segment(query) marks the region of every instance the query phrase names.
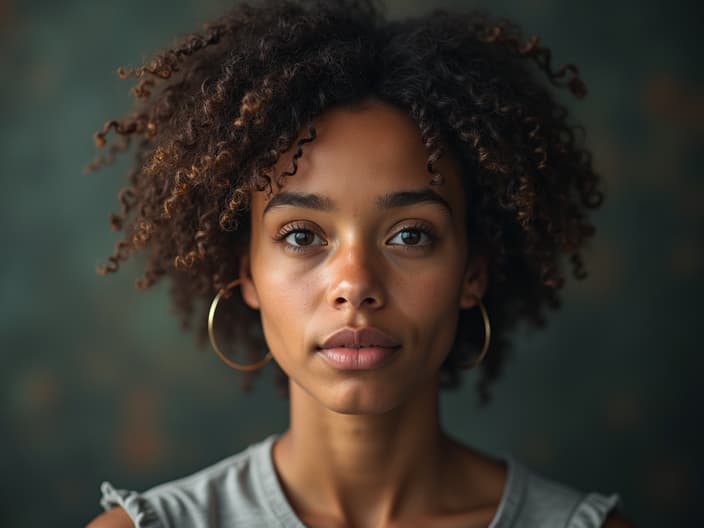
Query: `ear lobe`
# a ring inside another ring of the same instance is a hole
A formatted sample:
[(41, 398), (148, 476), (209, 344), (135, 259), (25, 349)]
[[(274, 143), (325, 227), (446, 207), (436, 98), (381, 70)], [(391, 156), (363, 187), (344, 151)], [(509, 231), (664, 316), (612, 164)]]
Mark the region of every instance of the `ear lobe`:
[(244, 301), (249, 307), (256, 310), (260, 309), (260, 304), (258, 294), (251, 273), (250, 260), (249, 255), (243, 255), (240, 259), (240, 272), (239, 276), (241, 293)]
[(460, 309), (467, 309), (471, 308), (478, 304), (478, 300), (482, 299), (486, 291), (488, 280), (488, 257), (484, 255), (479, 255), (470, 262), (467, 267), (462, 285), (462, 290), (460, 300)]

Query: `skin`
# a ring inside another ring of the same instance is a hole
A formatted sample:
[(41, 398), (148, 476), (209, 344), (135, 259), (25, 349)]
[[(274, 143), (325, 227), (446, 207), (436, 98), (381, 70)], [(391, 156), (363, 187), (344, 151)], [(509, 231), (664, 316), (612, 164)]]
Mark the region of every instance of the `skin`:
[[(469, 261), (464, 222), (465, 206), (460, 167), (449, 154), (435, 164), (445, 180), (441, 186), (431, 185), (425, 166), (427, 154), (416, 125), (402, 111), (370, 97), (359, 112), (341, 108), (329, 110), (316, 120), (317, 140), (306, 145), (297, 170), (273, 196), (283, 192), (314, 193), (328, 198), (336, 207), (328, 212), (289, 204), (273, 207), (263, 214), (272, 198), (259, 191), (252, 196), (250, 252), (240, 260), (241, 291), (246, 304), (259, 310), (269, 350), (290, 378), (290, 427), (273, 446), (273, 458), (281, 486), (297, 516), (310, 528), (405, 527), (477, 528), (491, 525), (507, 481), (505, 464), (450, 438), (439, 425), (438, 371), (451, 346), (460, 309), (472, 309), (487, 289), (487, 260), (481, 256)], [(344, 372), (328, 365), (315, 348), (337, 328), (374, 325), (403, 344), (394, 360), (380, 369)], [(385, 210), (376, 207), (376, 198), (387, 193), (432, 189), (446, 201), (450, 210), (430, 201)], [(130, 528), (134, 525), (123, 508), (115, 508), (96, 517), (87, 528)], [(604, 523), (605, 528), (634, 528), (616, 511)], [(293, 148), (276, 163), (276, 174), (290, 169)], [(432, 227), (435, 240), (415, 231), (400, 233), (421, 223)], [(273, 240), (283, 227), (293, 224), (300, 233), (289, 233), (283, 241)], [(305, 248), (302, 252), (293, 251), (285, 242)]]
[[(252, 196), (250, 253), (241, 262), (242, 295), (250, 307), (260, 310), (265, 337), (271, 353), (290, 378), (291, 425), (274, 446), (273, 457), (283, 487), (295, 511), (310, 526), (384, 527), (444, 521), (447, 526), (488, 526), (498, 504), (505, 480), (505, 466), (451, 440), (440, 428), (438, 405), (438, 371), (453, 342), (460, 310), (473, 308), (486, 289), (487, 262), (483, 257), (469, 262), (466, 238), (464, 197), (459, 165), (447, 154), (435, 165), (446, 181), (434, 186), (426, 167), (427, 152), (415, 123), (401, 111), (377, 99), (367, 99), (362, 110), (330, 109), (316, 121), (317, 139), (306, 145), (296, 174), (285, 179), (284, 187), (273, 192), (317, 193), (335, 204), (331, 211), (286, 204), (265, 209), (270, 200), (263, 191)], [(392, 362), (379, 369), (345, 372), (329, 365), (315, 350), (337, 328), (376, 326), (403, 344)], [(448, 203), (450, 210), (432, 201), (385, 209), (376, 206), (377, 198), (390, 192), (432, 190)], [(282, 156), (275, 168), (276, 174), (290, 169), (294, 148)], [(275, 236), (288, 225), (303, 231), (276, 242)], [(434, 239), (413, 229), (419, 225), (432, 227)]]

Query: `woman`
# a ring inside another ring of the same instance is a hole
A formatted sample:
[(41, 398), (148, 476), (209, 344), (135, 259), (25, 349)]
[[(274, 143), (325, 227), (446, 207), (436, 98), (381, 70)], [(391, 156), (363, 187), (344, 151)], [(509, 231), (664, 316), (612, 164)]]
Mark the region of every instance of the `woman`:
[[(464, 368), (481, 367), (480, 398), (485, 404), (509, 345), (508, 332), (521, 318), (543, 325), (543, 305), (556, 307), (562, 282), (557, 259), (568, 253), (578, 279), (584, 276), (578, 251), (594, 231), (585, 214), (603, 200), (588, 153), (576, 144), (573, 128), (539, 75), (581, 97), (586, 92), (572, 65), (553, 71), (549, 52), (533, 39), (525, 42), (514, 24), (491, 22), (486, 14), (434, 12), (421, 18), (389, 23), (369, 3), (271, 2), (262, 7), (241, 6), (140, 69), (122, 75), (140, 78), (134, 92), (145, 102), (131, 117), (109, 122), (96, 136), (101, 147), (112, 128), (123, 138), (108, 158), (139, 136), (138, 161), (120, 198), (124, 208), (111, 222), (127, 233), (102, 273), (111, 273), (138, 248), (148, 252), (147, 270), (137, 286), (147, 288), (164, 276), (172, 278), (174, 301), (186, 324), (197, 313), (202, 337), (208, 334), (215, 351), (231, 366), (249, 372), (273, 359), (283, 394), (290, 399), (290, 428), (188, 477), (140, 493), (102, 484), (104, 512), (89, 527), (243, 526), (340, 527), (631, 527), (617, 511), (619, 495), (586, 494), (534, 474), (510, 455), (496, 458), (450, 438), (439, 421), (439, 390), (457, 386)], [(227, 341), (250, 355), (250, 363), (236, 363), (221, 351)]]

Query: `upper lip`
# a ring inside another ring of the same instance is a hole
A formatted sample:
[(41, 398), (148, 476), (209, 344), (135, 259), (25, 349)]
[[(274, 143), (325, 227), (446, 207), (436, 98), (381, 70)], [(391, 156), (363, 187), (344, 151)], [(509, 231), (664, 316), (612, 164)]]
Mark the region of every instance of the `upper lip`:
[(386, 347), (387, 348), (394, 348), (401, 345), (398, 341), (375, 327), (349, 328), (349, 327), (338, 330), (325, 339), (320, 348), (325, 349), (330, 348), (343, 347), (349, 345)]

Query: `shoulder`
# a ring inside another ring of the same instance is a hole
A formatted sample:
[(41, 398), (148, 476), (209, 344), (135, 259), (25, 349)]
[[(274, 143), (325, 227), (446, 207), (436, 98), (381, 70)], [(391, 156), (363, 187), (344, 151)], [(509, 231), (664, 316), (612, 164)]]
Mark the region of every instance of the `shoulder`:
[(508, 505), (514, 509), (514, 514), (520, 526), (538, 526), (548, 528), (599, 528), (605, 526), (609, 528), (633, 528), (628, 524), (606, 524), (620, 521), (624, 518), (616, 514), (616, 510), (621, 504), (620, 496), (615, 493), (608, 495), (595, 492), (585, 492), (569, 485), (553, 480), (533, 471), (514, 460), (514, 480), (512, 488), (512, 497), (508, 498)]
[(606, 520), (607, 521), (603, 524), (603, 528), (635, 528), (635, 525), (628, 521), (618, 512), (614, 511), (609, 516)]
[(103, 482), (101, 487), (102, 495), (100, 504), (106, 512), (92, 521), (88, 528), (164, 528), (187, 525), (197, 527), (209, 526), (215, 521), (228, 523), (248, 521), (256, 517), (262, 502), (257, 491), (257, 469), (254, 462), (255, 448), (263, 445), (268, 439), (184, 477), (160, 484), (142, 492), (114, 488), (110, 482)]
[(87, 524), (85, 528), (134, 528), (135, 525), (127, 512), (122, 508), (114, 508), (101, 514)]

